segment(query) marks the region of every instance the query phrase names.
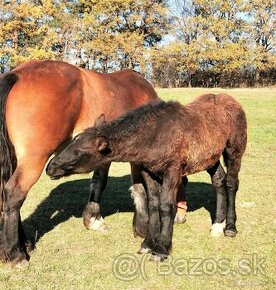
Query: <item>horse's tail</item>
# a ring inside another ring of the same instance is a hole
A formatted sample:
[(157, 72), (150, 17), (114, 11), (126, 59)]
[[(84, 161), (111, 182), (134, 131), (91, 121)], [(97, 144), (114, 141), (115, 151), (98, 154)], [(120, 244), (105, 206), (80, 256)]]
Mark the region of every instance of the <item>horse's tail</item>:
[(18, 76), (14, 73), (8, 73), (0, 76), (0, 197), (1, 204), (0, 202), (1, 215), (2, 209), (3, 193), (5, 185), (15, 170), (17, 161), (16, 158), (14, 147), (10, 139), (8, 134), (6, 120), (5, 116), (6, 108), (6, 101), (9, 93), (11, 89), (18, 79)]

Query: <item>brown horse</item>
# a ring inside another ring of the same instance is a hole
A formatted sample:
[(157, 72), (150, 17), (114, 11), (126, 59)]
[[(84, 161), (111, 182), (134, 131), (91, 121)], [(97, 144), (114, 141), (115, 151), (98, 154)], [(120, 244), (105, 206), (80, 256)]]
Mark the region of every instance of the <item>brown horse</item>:
[[(97, 116), (104, 112), (108, 121), (114, 119), (131, 108), (141, 106), (158, 98), (152, 86), (139, 74), (129, 70), (107, 74), (101, 74), (93, 71), (89, 71), (60, 61), (31, 61), (20, 66), (0, 77), (0, 120), (1, 124), (0, 133), (0, 183), (0, 258), (4, 261), (10, 261), (14, 264), (21, 265), (25, 264), (28, 258), (25, 247), (25, 237), (20, 218), (20, 209), (28, 192), (38, 179), (49, 157), (54, 152), (59, 150), (75, 135), (93, 124)], [(93, 227), (91, 220), (101, 221), (99, 204), (100, 196), (105, 187), (110, 163), (96, 168), (92, 181), (89, 201), (84, 211), (84, 222), (87, 228)], [(143, 182), (140, 170), (132, 164), (132, 177), (134, 184)], [(138, 221), (136, 228), (138, 234), (143, 234)]]
[[(176, 210), (176, 199), (178, 188), (184, 176), (205, 170), (209, 173), (217, 195), (217, 207), (215, 224), (220, 224), (226, 220), (224, 232), (226, 236), (234, 237), (237, 233), (236, 226), (235, 198), (239, 184), (238, 175), (241, 165), (241, 159), (246, 147), (247, 137), (247, 125), (245, 113), (239, 103), (232, 97), (224, 94), (218, 95), (202, 95), (191, 103), (185, 106), (175, 102), (156, 102), (134, 109), (118, 119), (108, 124), (89, 129), (77, 136), (65, 150), (51, 160), (46, 171), (53, 179), (72, 174), (89, 172), (101, 164), (112, 161), (131, 162), (139, 164), (145, 180), (148, 197), (148, 209), (149, 219), (147, 235), (141, 246), (140, 253), (152, 251), (154, 260), (163, 260), (168, 256), (172, 243), (173, 221)], [(220, 156), (223, 156), (227, 172), (225, 173), (220, 161)], [(103, 119), (104, 115), (98, 119)]]

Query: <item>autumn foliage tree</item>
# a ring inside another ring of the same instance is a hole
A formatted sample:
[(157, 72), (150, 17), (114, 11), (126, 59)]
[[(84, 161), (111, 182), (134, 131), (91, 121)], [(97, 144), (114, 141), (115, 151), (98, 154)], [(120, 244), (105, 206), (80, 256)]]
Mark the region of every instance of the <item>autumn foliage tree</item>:
[(104, 72), (108, 72), (125, 68), (130, 68), (140, 71), (157, 86), (173, 87), (186, 86), (239, 86), (270, 85), (276, 83), (275, 26), (276, 4), (271, 0), (157, 0), (66, 0), (5, 0), (0, 2), (0, 67), (1, 73), (29, 59), (57, 59), (66, 61), (79, 66)]
[[(174, 40), (162, 46), (159, 50), (160, 58), (155, 53), (153, 62), (155, 75), (159, 75), (163, 71), (173, 67), (177, 68), (170, 73), (170, 77), (174, 82), (170, 81), (170, 85), (175, 86), (233, 86), (261, 84), (273, 84), (276, 80), (275, 69), (276, 65), (275, 58), (275, 25), (276, 5), (270, 0), (263, 1), (255, 0), (242, 1), (238, 0), (211, 1), (207, 0), (173, 0), (171, 11), (173, 18), (173, 30)], [(168, 80), (161, 77), (157, 80), (160, 86), (167, 86)], [(161, 64), (156, 60), (162, 59)]]
[(39, 1), (18, 1), (12, 0), (10, 1), (1, 1), (0, 8), (0, 53), (1, 69), (3, 73), (5, 68), (10, 68), (15, 66), (22, 62), (32, 59), (56, 58), (56, 52), (53, 45), (58, 41), (58, 31), (51, 27), (60, 12), (60, 5), (51, 0)]
[(61, 1), (50, 0), (40, 1), (25, 0), (20, 1), (12, 0), (10, 1), (2, 1), (0, 5), (0, 17), (1, 21), (0, 28), (0, 58), (4, 66), (12, 67), (25, 60), (35, 58), (59, 58), (89, 68), (97, 68), (105, 71), (128, 67), (132, 68), (144, 65), (144, 51), (162, 40), (163, 35), (167, 32), (168, 17), (165, 1), (138, 0), (95, 0), (87, 1), (83, 0)]

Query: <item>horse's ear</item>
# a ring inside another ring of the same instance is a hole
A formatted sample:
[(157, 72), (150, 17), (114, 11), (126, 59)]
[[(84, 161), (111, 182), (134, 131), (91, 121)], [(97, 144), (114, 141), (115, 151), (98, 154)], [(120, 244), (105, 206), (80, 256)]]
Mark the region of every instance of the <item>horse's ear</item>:
[(96, 118), (94, 123), (94, 127), (98, 127), (104, 124), (105, 123), (106, 123), (105, 119), (105, 115), (103, 114), (102, 114)]
[(101, 153), (105, 155), (110, 155), (112, 151), (109, 144), (108, 140), (104, 139), (106, 138), (100, 137), (97, 140), (96, 145), (97, 143), (97, 150)]

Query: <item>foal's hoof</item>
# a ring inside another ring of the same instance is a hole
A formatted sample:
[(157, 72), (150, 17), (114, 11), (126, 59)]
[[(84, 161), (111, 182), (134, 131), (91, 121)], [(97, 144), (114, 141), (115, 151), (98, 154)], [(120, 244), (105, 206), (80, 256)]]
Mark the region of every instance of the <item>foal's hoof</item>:
[(162, 244), (157, 242), (154, 246), (152, 250), (152, 254), (150, 260), (152, 261), (161, 262), (168, 258), (169, 252), (168, 248), (170, 248), (171, 247), (166, 247)]
[(237, 233), (237, 231), (236, 230), (232, 230), (228, 229), (230, 230), (225, 230), (224, 233), (225, 236), (230, 237), (235, 237)]
[(147, 247), (141, 247), (137, 253), (138, 254), (144, 254), (151, 253), (151, 249)]
[(218, 237), (222, 236), (224, 232), (225, 222), (221, 223), (214, 223), (211, 228), (211, 236), (214, 237)]
[(94, 230), (99, 231), (105, 233), (109, 232), (108, 231), (108, 228), (105, 223), (103, 218), (101, 216), (95, 217), (95, 216), (88, 219), (84, 219), (84, 223), (85, 227), (89, 230)]
[(22, 260), (18, 262), (12, 262), (12, 264), (14, 267), (15, 268), (19, 269), (23, 270), (21, 269), (26, 269), (29, 265), (29, 261), (25, 259)]
[(224, 230), (224, 235), (228, 237), (235, 237), (237, 233), (236, 226), (233, 224), (227, 224)]
[(164, 254), (152, 254), (150, 258), (150, 261), (158, 262), (162, 262), (166, 259), (167, 259), (168, 256)]

